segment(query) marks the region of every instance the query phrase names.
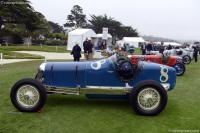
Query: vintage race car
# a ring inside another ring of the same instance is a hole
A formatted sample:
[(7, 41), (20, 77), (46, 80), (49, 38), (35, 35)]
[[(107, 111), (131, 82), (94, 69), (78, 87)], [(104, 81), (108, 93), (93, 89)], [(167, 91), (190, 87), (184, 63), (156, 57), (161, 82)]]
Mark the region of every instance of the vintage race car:
[(40, 110), (44, 105), (46, 101), (47, 94), (55, 93), (68, 94), (72, 94), (76, 95), (83, 94), (88, 98), (107, 98), (116, 99), (125, 98), (129, 99), (131, 107), (139, 114), (144, 115), (156, 115), (160, 113), (165, 107), (167, 103), (167, 91), (171, 90), (175, 87), (176, 83), (176, 72), (174, 68), (154, 63), (144, 62), (139, 62), (134, 65), (129, 61), (125, 60), (117, 62), (117, 58), (116, 54), (112, 56), (98, 61), (80, 62), (50, 62), (42, 63), (39, 68), (38, 72), (35, 79), (29, 78), (22, 79), (16, 82), (13, 86), (11, 90), (10, 97), (13, 104), (19, 111), (26, 112), (36, 112)]
[[(162, 53), (166, 56), (177, 56), (182, 57), (182, 62), (185, 64), (190, 64), (190, 63), (193, 58), (193, 51), (189, 50), (181, 49), (173, 49), (169, 50), (166, 50)], [(160, 52), (158, 51), (151, 51), (150, 55), (151, 54), (154, 55)]]
[(162, 64), (173, 67), (173, 69), (174, 67), (176, 71), (176, 75), (179, 76), (180, 76), (184, 74), (186, 69), (184, 64), (182, 62), (182, 58), (177, 56), (164, 56), (164, 58), (162, 54), (157, 54), (155, 55), (129, 55), (127, 56), (129, 59), (133, 64), (137, 64), (138, 61), (143, 61), (152, 62), (160, 64)]

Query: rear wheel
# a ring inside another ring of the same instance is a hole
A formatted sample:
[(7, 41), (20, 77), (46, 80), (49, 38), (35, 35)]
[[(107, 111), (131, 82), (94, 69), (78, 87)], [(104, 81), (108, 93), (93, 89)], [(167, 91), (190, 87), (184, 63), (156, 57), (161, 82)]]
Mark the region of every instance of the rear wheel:
[(165, 107), (166, 107), (167, 101), (167, 93), (163, 86), (153, 81), (143, 81), (145, 82), (141, 82), (134, 87), (131, 91), (129, 96), (129, 100), (132, 108), (135, 112), (141, 115), (152, 116), (156, 115), (162, 112)]
[(12, 104), (14, 105), (17, 110), (24, 112), (36, 112), (40, 110), (44, 105), (46, 101), (47, 96), (46, 91), (44, 87), (41, 83), (34, 79), (26, 78), (27, 79), (23, 79), (15, 83), (11, 90), (10, 96)]
[(173, 69), (174, 67), (176, 71), (176, 75), (178, 76), (182, 76), (185, 72), (186, 69), (184, 64), (180, 63), (174, 63), (176, 64), (172, 65)]
[(191, 57), (187, 55), (186, 55), (182, 57), (182, 60), (184, 64), (190, 64), (191, 60)]

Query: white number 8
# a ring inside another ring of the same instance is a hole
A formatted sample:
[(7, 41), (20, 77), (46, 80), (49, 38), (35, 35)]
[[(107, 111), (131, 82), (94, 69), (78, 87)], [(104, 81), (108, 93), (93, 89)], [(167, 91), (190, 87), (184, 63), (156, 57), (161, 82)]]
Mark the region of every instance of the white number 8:
[(160, 74), (161, 72), (160, 81), (162, 82), (166, 82), (168, 79), (169, 78), (168, 73), (168, 68), (163, 66), (159, 66), (161, 67)]

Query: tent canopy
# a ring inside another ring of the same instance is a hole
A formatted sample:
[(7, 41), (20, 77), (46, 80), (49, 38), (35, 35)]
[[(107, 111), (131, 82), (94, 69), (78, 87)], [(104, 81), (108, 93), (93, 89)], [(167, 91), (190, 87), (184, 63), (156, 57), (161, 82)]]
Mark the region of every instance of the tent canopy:
[(125, 42), (145, 42), (143, 38), (141, 37), (123, 37), (122, 41), (123, 40)]
[(145, 40), (141, 37), (123, 37), (122, 42), (125, 42), (122, 44), (127, 43), (129, 43), (130, 46), (139, 47), (139, 42), (145, 42)]
[[(183, 46), (181, 44), (174, 42), (164, 42), (164, 46), (168, 46), (169, 44), (173, 46)], [(154, 42), (157, 44), (161, 44), (161, 42)]]
[[(98, 39), (99, 38), (102, 38), (103, 34), (97, 34)], [(109, 33), (107, 36), (108, 38), (112, 38), (112, 37)]]
[(76, 35), (79, 36), (77, 35), (82, 35), (90, 37), (97, 37), (96, 33), (91, 29), (76, 29), (68, 33), (68, 35)]
[(72, 50), (72, 49), (76, 43), (79, 43), (79, 45), (83, 51), (83, 43), (87, 37), (91, 37), (93, 42), (97, 41), (96, 40), (97, 35), (96, 34), (92, 29), (76, 29), (68, 33), (68, 41), (67, 50)]

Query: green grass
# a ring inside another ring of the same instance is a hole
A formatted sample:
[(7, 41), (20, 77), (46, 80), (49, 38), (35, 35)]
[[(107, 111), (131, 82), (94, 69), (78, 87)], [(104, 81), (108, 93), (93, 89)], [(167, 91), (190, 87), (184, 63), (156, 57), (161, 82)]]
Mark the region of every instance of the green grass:
[(44, 57), (36, 55), (27, 54), (19, 53), (11, 52), (14, 51), (37, 51), (54, 52), (68, 52), (70, 51), (66, 50), (66, 46), (42, 46), (44, 47), (38, 46), (28, 46), (30, 47), (26, 46), (0, 46), (0, 53), (3, 53), (3, 58), (8, 59), (40, 59), (44, 58)]
[(90, 100), (84, 97), (84, 95), (77, 96), (69, 95), (49, 95), (45, 104), (43, 113), (23, 113), (16, 110), (12, 104), (9, 97), (10, 91), (14, 83), (20, 79), (29, 77), (33, 78), (37, 71), (39, 65), (43, 61), (31, 61), (27, 62), (24, 62), (1, 65), (0, 68), (0, 133), (169, 133), (169, 130), (199, 130), (200, 133), (200, 89), (200, 69), (199, 71), (200, 61), (197, 63), (192, 62), (190, 65), (186, 65), (186, 71), (184, 75), (177, 78), (177, 83), (175, 89), (169, 92), (168, 93), (168, 104), (162, 113), (157, 116), (152, 117), (140, 116), (135, 113), (131, 108), (128, 100)]

